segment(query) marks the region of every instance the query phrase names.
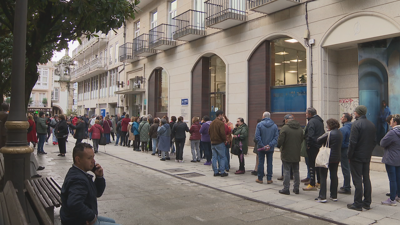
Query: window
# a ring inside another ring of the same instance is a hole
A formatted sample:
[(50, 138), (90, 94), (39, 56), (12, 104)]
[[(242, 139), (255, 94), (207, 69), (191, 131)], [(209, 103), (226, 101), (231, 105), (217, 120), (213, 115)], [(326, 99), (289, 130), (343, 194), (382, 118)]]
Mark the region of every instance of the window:
[(117, 69), (112, 69), (114, 70), (110, 70), (109, 73), (110, 80), (109, 87), (109, 96), (113, 96), (115, 95), (114, 91), (115, 92), (117, 88), (116, 87), (116, 83)]
[(96, 77), (91, 78), (91, 99), (97, 99), (98, 97), (98, 80), (99, 80), (98, 76), (94, 76)]
[(112, 53), (113, 47), (111, 44), (109, 51), (109, 64), (111, 65), (113, 62), (113, 57)]
[(43, 101), (44, 98), (46, 98), (46, 93), (39, 93), (39, 105), (43, 107), (44, 106)]
[(100, 98), (104, 98), (107, 97), (107, 73), (103, 73), (105, 74), (100, 75), (100, 81), (99, 79), (100, 87)]
[(150, 22), (151, 20), (150, 29), (151, 29), (155, 28), (157, 25), (157, 11), (153, 11), (151, 14), (151, 18)]
[(59, 91), (60, 92), (59, 88), (54, 88), (54, 90), (52, 92), (52, 100), (57, 101), (59, 100), (59, 93), (60, 95)]
[(140, 21), (136, 21), (138, 22), (135, 22), (134, 27), (134, 38), (138, 37), (140, 34)]
[(231, 5), (229, 5), (231, 9), (233, 9), (232, 11), (235, 13), (245, 14), (246, 8), (246, 1), (238, 0), (230, 0), (229, 3)]
[[(176, 20), (174, 20), (172, 19), (176, 16), (177, 8), (177, 0), (172, 0), (174, 1), (169, 2), (169, 7), (168, 20), (170, 25), (176, 25)], [(175, 30), (173, 26), (167, 26), (167, 38), (168, 38), (172, 39), (173, 35), (173, 33)]]
[(305, 49), (297, 40), (288, 38), (280, 38), (271, 42), (271, 52), (274, 54), (271, 54), (271, 66), (272, 70), (271, 72), (272, 86), (294, 85), (301, 84), (306, 84), (307, 75), (306, 64), (306, 53)]
[(161, 112), (168, 112), (168, 76), (165, 70), (163, 69), (161, 73), (160, 81), (160, 90), (159, 101), (159, 106), (158, 111)]
[(35, 88), (43, 89), (47, 89), (48, 87), (49, 71), (49, 69), (40, 68), (38, 69), (39, 77), (35, 85)]
[(115, 60), (115, 63), (119, 62), (118, 61), (118, 50), (119, 52), (118, 41), (115, 45), (115, 58), (114, 56)]
[[(193, 16), (193, 24), (196, 29), (203, 29), (204, 27), (204, 15), (201, 13), (195, 13)], [(194, 0), (194, 10), (202, 12), (204, 12), (204, 0)]]
[(104, 66), (108, 65), (107, 64), (107, 49), (105, 49), (104, 52)]
[(226, 82), (226, 66), (222, 59), (215, 55), (210, 57), (210, 79), (211, 83), (210, 94), (211, 112), (210, 114), (212, 119), (215, 119), (216, 111), (221, 110), (225, 111), (225, 104)]
[(194, 10), (204, 12), (204, 0), (194, 0)]

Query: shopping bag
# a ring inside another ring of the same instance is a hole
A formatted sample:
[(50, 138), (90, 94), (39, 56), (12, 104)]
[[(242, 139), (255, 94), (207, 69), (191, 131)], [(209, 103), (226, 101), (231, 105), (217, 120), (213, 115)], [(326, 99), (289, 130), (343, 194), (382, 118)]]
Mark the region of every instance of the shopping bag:
[(329, 146), (330, 133), (328, 133), (327, 141), (326, 142), (325, 146), (321, 147), (318, 154), (316, 158), (315, 165), (315, 167), (319, 167), (328, 168), (329, 164), (329, 161), (331, 149), (328, 147), (326, 146)]

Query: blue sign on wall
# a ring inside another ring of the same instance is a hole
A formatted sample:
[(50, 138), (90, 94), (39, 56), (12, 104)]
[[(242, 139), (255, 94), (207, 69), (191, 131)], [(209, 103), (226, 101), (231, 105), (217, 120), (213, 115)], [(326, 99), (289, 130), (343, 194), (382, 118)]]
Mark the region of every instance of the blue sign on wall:
[(187, 106), (189, 101), (187, 100), (189, 99), (181, 99), (181, 105), (183, 106)]
[(106, 115), (106, 109), (102, 109), (100, 110), (102, 117), (103, 115), (103, 119)]
[(276, 88), (271, 88), (271, 112), (305, 112), (306, 110), (307, 90), (307, 86), (296, 86), (292, 87)]

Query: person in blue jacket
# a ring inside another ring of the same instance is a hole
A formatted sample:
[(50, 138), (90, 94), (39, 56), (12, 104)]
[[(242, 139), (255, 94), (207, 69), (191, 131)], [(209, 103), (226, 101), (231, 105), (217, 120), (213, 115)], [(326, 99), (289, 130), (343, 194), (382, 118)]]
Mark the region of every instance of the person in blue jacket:
[[(98, 216), (97, 198), (101, 197), (105, 189), (106, 185), (103, 168), (97, 163), (96, 165), (94, 158), (94, 152), (92, 146), (87, 143), (80, 143), (75, 146), (73, 150), (73, 165), (69, 170), (66, 176), (62, 187), (61, 194), (62, 205), (60, 211), (61, 222), (65, 225), (84, 225), (89, 224), (91, 225), (96, 224), (109, 225), (111, 224), (116, 225), (114, 219)], [(86, 172), (92, 171), (96, 177), (93, 182), (93, 175)]]
[(256, 130), (255, 137), (258, 147), (258, 153), (259, 163), (257, 172), (258, 178), (255, 182), (263, 184), (264, 170), (264, 161), (267, 156), (267, 183), (269, 184), (273, 183), (272, 179), (273, 167), (272, 165), (274, 149), (277, 143), (279, 135), (278, 128), (276, 124), (270, 119), (270, 112), (263, 112), (263, 118), (261, 122), (257, 124)]
[(140, 119), (141, 118), (137, 117), (133, 120), (135, 120), (132, 125), (131, 131), (135, 136), (134, 145), (133, 147), (134, 151), (141, 151), (140, 148), (140, 136), (139, 129)]
[(347, 156), (348, 149), (351, 130), (352, 122), (351, 122), (353, 118), (352, 117), (349, 113), (343, 113), (342, 117), (341, 118), (342, 128), (338, 129), (341, 131), (343, 137), (342, 141), (341, 150), (341, 164), (342, 172), (344, 179), (343, 185), (338, 192), (338, 193), (343, 194), (351, 194), (350, 173), (350, 167), (349, 160)]

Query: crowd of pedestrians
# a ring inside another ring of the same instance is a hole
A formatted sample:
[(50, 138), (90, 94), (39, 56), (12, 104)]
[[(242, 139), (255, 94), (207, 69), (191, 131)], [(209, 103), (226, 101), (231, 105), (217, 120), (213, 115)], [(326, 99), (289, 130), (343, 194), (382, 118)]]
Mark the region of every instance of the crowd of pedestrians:
[[(269, 112), (264, 112), (256, 127), (253, 152), (256, 153), (256, 165), (251, 174), (257, 176), (256, 183), (264, 184), (264, 176), (267, 184), (273, 184), (273, 156), (275, 148), (279, 148), (281, 153), (282, 167), (282, 175), (283, 189), (279, 190), (280, 194), (290, 195), (290, 181), (294, 180), (292, 192), (296, 195), (300, 193), (300, 183), (306, 184), (302, 191), (319, 191), (315, 199), (318, 203), (326, 203), (330, 199), (337, 202), (338, 194), (352, 194), (351, 178), (355, 187), (354, 196), (354, 203), (346, 205), (350, 209), (357, 210), (370, 209), (372, 192), (369, 171), (372, 152), (377, 144), (376, 131), (375, 125), (366, 118), (367, 110), (366, 106), (358, 106), (353, 113), (355, 122), (351, 113), (344, 113), (339, 121), (332, 118), (327, 120), (325, 125), (322, 119), (314, 108), (308, 108), (306, 112), (308, 123), (303, 128), (293, 115), (288, 114), (284, 116), (284, 125), (279, 129), (272, 119)], [(245, 156), (248, 152), (249, 137), (249, 129), (243, 118), (237, 118), (235, 126), (229, 120), (222, 110), (218, 110), (213, 121), (206, 115), (201, 118), (193, 117), (189, 126), (182, 116), (178, 117), (172, 116), (170, 120), (165, 116), (161, 118), (155, 118), (150, 115), (139, 117), (130, 117), (126, 114), (111, 116), (93, 116), (90, 120), (88, 115), (67, 117), (63, 115), (51, 117), (41, 112), (37, 115), (28, 115), (29, 128), (27, 135), (27, 141), (37, 147), (37, 154), (47, 154), (44, 149), (44, 143), (48, 144), (49, 137), (53, 134), (53, 145), (59, 145), (59, 156), (64, 157), (69, 133), (76, 139), (76, 145), (87, 139), (92, 139), (94, 153), (98, 152), (100, 143), (104, 141), (106, 145), (115, 141), (115, 145), (131, 147), (133, 151), (149, 152), (154, 156), (159, 156), (161, 161), (169, 161), (173, 156), (176, 162), (183, 163), (183, 153), (187, 134), (189, 136), (192, 158), (191, 163), (198, 163), (204, 160), (204, 165), (211, 166), (215, 177), (225, 177), (229, 175), (231, 155), (238, 155), (239, 167), (234, 174), (245, 174)], [(382, 160), (385, 164), (390, 184), (389, 198), (381, 203), (385, 205), (395, 206), (400, 200), (400, 115), (389, 115), (385, 120), (388, 126), (386, 134), (379, 143), (385, 150)], [(304, 156), (307, 167), (307, 177), (300, 180), (299, 168), (300, 158)], [(319, 164), (322, 146), (329, 149), (329, 155), (324, 165)], [(339, 162), (343, 175), (343, 185), (339, 188), (338, 172)], [(330, 175), (329, 197), (327, 193), (328, 170)], [(388, 110), (386, 103), (382, 113), (387, 114)], [(266, 170), (263, 168), (266, 160)]]

